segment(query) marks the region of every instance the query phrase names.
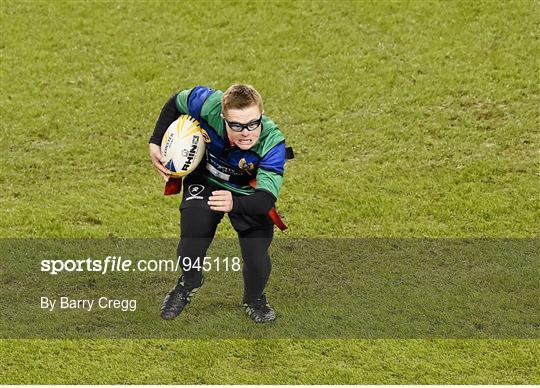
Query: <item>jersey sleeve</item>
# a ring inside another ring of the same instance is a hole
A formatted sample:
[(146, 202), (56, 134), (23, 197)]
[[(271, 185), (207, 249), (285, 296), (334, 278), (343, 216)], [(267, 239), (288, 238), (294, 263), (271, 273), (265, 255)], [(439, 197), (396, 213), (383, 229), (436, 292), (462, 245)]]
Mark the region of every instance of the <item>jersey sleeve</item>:
[(224, 131), (223, 124), (221, 117), (221, 99), (223, 92), (203, 86), (196, 86), (196, 87), (179, 92), (176, 99), (176, 105), (181, 114), (188, 114), (196, 119), (200, 121), (201, 119), (208, 123), (220, 136), (223, 136)]
[(188, 98), (192, 90), (193, 89), (187, 89), (178, 93), (176, 99), (176, 106), (178, 110), (181, 114), (188, 114), (189, 110), (188, 109)]
[(257, 173), (256, 180), (256, 190), (263, 190), (268, 192), (272, 194), (276, 200), (279, 196), (280, 191), (283, 184), (283, 175), (282, 175), (259, 168)]
[(275, 199), (277, 199), (279, 195), (283, 182), (284, 167), (286, 158), (285, 143), (281, 142), (268, 151), (261, 161), (258, 168), (256, 179), (256, 189), (261, 189), (269, 192), (274, 195)]

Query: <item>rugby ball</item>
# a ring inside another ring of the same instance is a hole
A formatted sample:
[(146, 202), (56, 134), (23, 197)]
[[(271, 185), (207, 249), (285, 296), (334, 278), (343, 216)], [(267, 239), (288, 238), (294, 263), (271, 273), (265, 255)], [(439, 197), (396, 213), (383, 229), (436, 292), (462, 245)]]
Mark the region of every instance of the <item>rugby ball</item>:
[(188, 115), (182, 115), (169, 126), (163, 137), (161, 145), (161, 151), (163, 158), (163, 165), (170, 170), (172, 177), (182, 177), (193, 171), (201, 161), (205, 152), (205, 144), (203, 136), (203, 131), (200, 126), (200, 122)]

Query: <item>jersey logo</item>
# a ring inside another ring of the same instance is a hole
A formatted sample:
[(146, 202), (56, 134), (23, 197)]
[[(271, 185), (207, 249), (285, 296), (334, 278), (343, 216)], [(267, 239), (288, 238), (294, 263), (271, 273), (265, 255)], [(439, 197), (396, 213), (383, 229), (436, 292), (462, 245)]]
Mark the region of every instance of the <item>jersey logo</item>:
[(211, 141), (211, 139), (207, 132), (203, 129), (201, 127), (201, 133), (205, 143), (210, 143)]
[(200, 184), (191, 184), (188, 188), (188, 192), (190, 196), (186, 198), (186, 201), (194, 199), (203, 199), (203, 198), (200, 194), (204, 190), (204, 186)]
[(239, 168), (250, 175), (251, 175), (251, 173), (254, 169), (254, 165), (252, 162), (248, 163), (247, 163), (245, 158), (241, 158), (238, 164), (238, 166)]

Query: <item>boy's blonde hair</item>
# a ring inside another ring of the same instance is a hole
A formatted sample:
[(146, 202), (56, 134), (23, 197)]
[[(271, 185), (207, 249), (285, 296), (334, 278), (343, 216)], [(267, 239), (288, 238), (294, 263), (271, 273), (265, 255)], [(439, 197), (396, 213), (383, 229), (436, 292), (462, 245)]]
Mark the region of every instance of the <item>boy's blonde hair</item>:
[(243, 109), (256, 104), (262, 113), (263, 111), (263, 105), (262, 98), (258, 91), (253, 86), (246, 84), (234, 84), (226, 90), (222, 98), (222, 112), (226, 112), (231, 109)]

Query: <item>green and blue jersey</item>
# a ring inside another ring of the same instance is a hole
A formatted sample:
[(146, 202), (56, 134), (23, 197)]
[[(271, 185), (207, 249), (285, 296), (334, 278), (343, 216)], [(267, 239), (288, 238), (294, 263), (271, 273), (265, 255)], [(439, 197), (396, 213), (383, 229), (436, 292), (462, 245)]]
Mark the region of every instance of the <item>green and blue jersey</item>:
[[(181, 114), (188, 114), (198, 120), (205, 132), (206, 152), (206, 170), (209, 180), (216, 185), (240, 195), (250, 194), (257, 190), (264, 190), (271, 193), (277, 200), (283, 183), (284, 166), (286, 159), (286, 150), (284, 136), (275, 123), (263, 114), (261, 134), (256, 143), (248, 150), (242, 150), (235, 146), (230, 144), (222, 116), (221, 103), (223, 92), (200, 86), (194, 88), (182, 91), (176, 96), (176, 105)], [(255, 189), (249, 184), (256, 180)]]

